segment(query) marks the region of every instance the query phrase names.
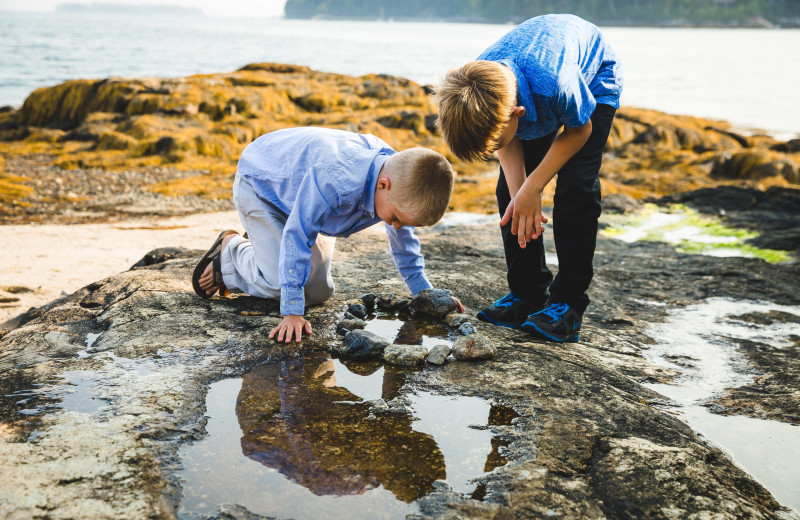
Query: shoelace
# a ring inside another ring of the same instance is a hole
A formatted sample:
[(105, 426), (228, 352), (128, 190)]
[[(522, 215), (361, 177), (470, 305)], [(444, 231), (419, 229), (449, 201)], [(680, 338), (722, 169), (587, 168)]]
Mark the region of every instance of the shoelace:
[(515, 303), (520, 300), (513, 293), (509, 293), (495, 302), (493, 305), (496, 307), (509, 307)]
[(551, 317), (554, 321), (560, 319), (569, 309), (569, 305), (561, 303), (562, 304), (552, 304), (539, 312)]

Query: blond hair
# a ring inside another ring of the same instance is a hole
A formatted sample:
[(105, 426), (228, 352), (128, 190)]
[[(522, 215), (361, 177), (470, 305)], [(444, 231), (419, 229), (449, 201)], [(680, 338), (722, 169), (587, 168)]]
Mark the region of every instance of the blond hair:
[(435, 93), (435, 99), (438, 105), (439, 113), (436, 124), (450, 150), (460, 159), (470, 161), (481, 159), (495, 150), (502, 134), (510, 120), (513, 107), (516, 102), (516, 81), (511, 70), (500, 63), (488, 61), (472, 61), (457, 69), (450, 70)]
[(429, 149), (418, 147), (402, 151), (391, 156), (385, 164), (385, 170), (392, 180), (391, 188), (387, 195), (387, 200), (414, 220), (414, 225), (421, 226), (432, 225), (440, 219), (448, 208), (453, 189), (455, 173), (446, 158), (439, 153)]

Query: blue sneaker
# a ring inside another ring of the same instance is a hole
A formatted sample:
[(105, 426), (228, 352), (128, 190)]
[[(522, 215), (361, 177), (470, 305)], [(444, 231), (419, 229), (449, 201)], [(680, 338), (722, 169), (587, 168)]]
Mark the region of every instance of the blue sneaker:
[(512, 291), (506, 295), (494, 302), (492, 306), (485, 308), (477, 313), (477, 317), (482, 321), (518, 330), (528, 315), (536, 310), (534, 306), (527, 302), (518, 298)]
[(578, 342), (582, 319), (582, 315), (565, 303), (551, 303), (542, 310), (533, 314), (529, 315), (521, 326), (523, 330), (534, 335), (542, 336), (553, 341), (560, 342)]

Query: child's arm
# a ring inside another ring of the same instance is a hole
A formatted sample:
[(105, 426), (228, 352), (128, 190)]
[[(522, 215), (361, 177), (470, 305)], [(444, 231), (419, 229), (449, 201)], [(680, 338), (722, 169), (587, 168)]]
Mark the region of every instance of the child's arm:
[(300, 343), (303, 331), (312, 335), (312, 328), (309, 322), (303, 318), (305, 303), (304, 288), (311, 270), (311, 248), (314, 244), (321, 226), (334, 211), (323, 193), (327, 191), (326, 187), (320, 186), (314, 174), (307, 174), (300, 184), (292, 210), (287, 218), (281, 241), (278, 271), (281, 292), (280, 309), (283, 319), (269, 334), (269, 338), (273, 338), (277, 333), (277, 340), (289, 343), (293, 339)]
[[(508, 173), (506, 177), (512, 200), (499, 224), (506, 225), (510, 219), (512, 223), (511, 232), (517, 235), (520, 247), (525, 248), (528, 241), (538, 238), (543, 232), (542, 223), (548, 222), (542, 214), (542, 193), (545, 187), (562, 167), (581, 149), (588, 139), (592, 130), (591, 120), (581, 127), (571, 128), (565, 127), (536, 169), (524, 181), (515, 193), (511, 191)], [(515, 140), (519, 142), (519, 154), (510, 150), (509, 155), (514, 154), (509, 158), (512, 165), (519, 161), (523, 179), (524, 177), (524, 157), (521, 140), (515, 137), (507, 147), (512, 146)], [(506, 168), (503, 163), (500, 150), (498, 156), (505, 172)], [(512, 173), (517, 181), (516, 168)]]
[(385, 223), (385, 228), (389, 239), (391, 252), (394, 262), (410, 291), (414, 295), (425, 289), (432, 289), (433, 287), (424, 272), (424, 259), (421, 253), (421, 248), (419, 240), (413, 232), (413, 228), (404, 226), (397, 229)]

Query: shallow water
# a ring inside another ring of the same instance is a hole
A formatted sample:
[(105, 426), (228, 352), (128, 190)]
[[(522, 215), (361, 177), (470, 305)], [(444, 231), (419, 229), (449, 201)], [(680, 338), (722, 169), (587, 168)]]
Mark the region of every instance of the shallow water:
[[(185, 518), (202, 518), (222, 503), (237, 503), (261, 515), (291, 518), (398, 518), (419, 511), (418, 502), (433, 491), (435, 482), (444, 482), (456, 491), (479, 496), (481, 492), (473, 479), (503, 465), (502, 443), (495, 439), (490, 426), (509, 423), (517, 415), (512, 411), (475, 397), (440, 395), (406, 386), (404, 373), (376, 362), (344, 363), (323, 353), (312, 353), (276, 364), (261, 366), (240, 378), (228, 379), (212, 384), (207, 399), (207, 437), (181, 449), (183, 493), (179, 515)], [(392, 407), (393, 399), (405, 406)]]
[(670, 312), (666, 322), (649, 327), (645, 332), (657, 342), (643, 353), (645, 358), (657, 365), (680, 371), (681, 375), (671, 384), (645, 384), (650, 388), (675, 401), (681, 418), (707, 439), (729, 453), (734, 460), (772, 493), (779, 502), (800, 512), (800, 431), (800, 427), (776, 421), (740, 416), (725, 416), (713, 413), (704, 405), (724, 393), (725, 389), (741, 387), (753, 381), (754, 371), (737, 348), (736, 341), (762, 342), (775, 348), (790, 348), (793, 338), (800, 337), (800, 323), (771, 323), (766, 327), (741, 319), (743, 315), (766, 315), (775, 311), (800, 316), (800, 306), (782, 306), (766, 302), (738, 301), (721, 298), (711, 298), (701, 303)]
[(419, 320), (401, 320), (393, 315), (380, 314), (368, 316), (364, 330), (374, 333), (392, 343), (403, 345), (421, 345), (429, 350), (436, 345), (452, 345), (453, 341), (448, 338), (449, 329), (442, 324)]

